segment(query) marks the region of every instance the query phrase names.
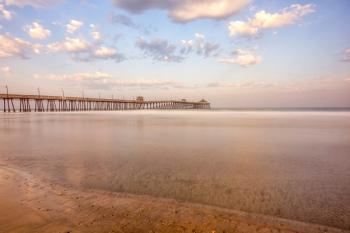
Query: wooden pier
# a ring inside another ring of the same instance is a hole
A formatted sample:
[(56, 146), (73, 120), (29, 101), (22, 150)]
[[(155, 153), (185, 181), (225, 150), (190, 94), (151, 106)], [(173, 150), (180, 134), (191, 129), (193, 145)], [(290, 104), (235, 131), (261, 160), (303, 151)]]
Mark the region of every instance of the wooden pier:
[(10, 94), (0, 94), (0, 100), (3, 100), (3, 112), (50, 112), (73, 111), (108, 111), (127, 110), (150, 109), (210, 109), (210, 103), (202, 99), (201, 101), (195, 102), (188, 101), (184, 99), (182, 100), (146, 100), (142, 97), (138, 97), (134, 100), (109, 99), (103, 98), (66, 97), (62, 96), (32, 95)]

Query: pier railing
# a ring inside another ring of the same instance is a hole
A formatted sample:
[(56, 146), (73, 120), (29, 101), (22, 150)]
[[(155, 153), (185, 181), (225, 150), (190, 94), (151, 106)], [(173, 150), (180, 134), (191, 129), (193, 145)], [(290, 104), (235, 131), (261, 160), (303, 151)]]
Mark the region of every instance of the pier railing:
[(134, 100), (123, 100), (119, 99), (97, 98), (73, 97), (58, 96), (40, 95), (3, 94), (0, 94), (0, 100), (3, 100), (3, 112), (29, 112), (33, 111), (38, 112), (72, 111), (109, 111), (126, 110), (149, 109), (210, 109), (210, 103), (204, 100), (196, 102), (184, 100), (144, 100), (142, 96)]

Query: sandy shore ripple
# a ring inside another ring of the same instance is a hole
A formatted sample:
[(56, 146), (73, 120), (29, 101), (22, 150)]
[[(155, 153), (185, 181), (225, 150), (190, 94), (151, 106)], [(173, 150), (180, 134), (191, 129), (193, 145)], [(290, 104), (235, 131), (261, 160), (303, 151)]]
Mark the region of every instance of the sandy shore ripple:
[(242, 212), (223, 209), (207, 206), (181, 202), (169, 199), (155, 198), (147, 196), (142, 196), (99, 191), (95, 190), (79, 190), (41, 180), (17, 168), (0, 163), (0, 232), (12, 233), (49, 232), (65, 233), (72, 232), (184, 232), (259, 232), (263, 233), (272, 232), (288, 233), (297, 232), (314, 233), (325, 232), (349, 232), (343, 230), (260, 215), (254, 215)]

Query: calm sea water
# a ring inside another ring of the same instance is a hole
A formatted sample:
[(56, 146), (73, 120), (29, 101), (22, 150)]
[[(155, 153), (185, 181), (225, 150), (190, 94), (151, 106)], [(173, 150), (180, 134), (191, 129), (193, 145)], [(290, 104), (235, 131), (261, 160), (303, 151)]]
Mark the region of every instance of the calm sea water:
[(0, 159), (5, 163), (12, 163), (35, 175), (51, 180), (81, 188), (89, 188), (173, 198), (185, 201), (206, 204), (332, 226), (350, 230), (350, 112), (314, 111), (155, 111), (126, 111), (119, 112), (0, 114)]

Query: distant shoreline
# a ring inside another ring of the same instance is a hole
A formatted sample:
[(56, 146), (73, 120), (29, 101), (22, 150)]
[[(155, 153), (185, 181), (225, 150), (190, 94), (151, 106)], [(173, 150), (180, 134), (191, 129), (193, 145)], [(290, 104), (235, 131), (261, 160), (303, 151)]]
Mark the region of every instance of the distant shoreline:
[(212, 107), (211, 110), (218, 111), (292, 111), (319, 112), (327, 112), (331, 111), (338, 112), (350, 112), (350, 107), (335, 108), (333, 107), (299, 107), (285, 108), (281, 107), (265, 108), (218, 108)]

